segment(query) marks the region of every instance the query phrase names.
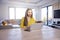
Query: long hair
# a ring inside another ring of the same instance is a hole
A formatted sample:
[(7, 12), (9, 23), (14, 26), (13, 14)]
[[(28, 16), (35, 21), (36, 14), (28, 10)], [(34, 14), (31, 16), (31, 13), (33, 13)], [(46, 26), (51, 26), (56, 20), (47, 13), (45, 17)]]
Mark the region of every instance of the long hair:
[[(28, 17), (28, 11), (33, 9), (29, 8), (28, 8), (25, 13), (24, 22), (24, 26), (27, 26), (28, 24), (27, 15)], [(31, 19), (33, 15), (33, 14), (32, 12)]]

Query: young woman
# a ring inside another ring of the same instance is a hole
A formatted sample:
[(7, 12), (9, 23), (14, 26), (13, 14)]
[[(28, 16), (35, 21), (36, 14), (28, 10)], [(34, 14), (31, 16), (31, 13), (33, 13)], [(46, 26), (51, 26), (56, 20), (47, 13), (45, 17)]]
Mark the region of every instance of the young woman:
[(22, 18), (21, 23), (21, 28), (22, 28), (26, 31), (30, 31), (30, 28), (33, 23), (35, 23), (35, 21), (33, 17), (33, 13), (31, 8), (28, 8), (25, 13), (25, 17)]

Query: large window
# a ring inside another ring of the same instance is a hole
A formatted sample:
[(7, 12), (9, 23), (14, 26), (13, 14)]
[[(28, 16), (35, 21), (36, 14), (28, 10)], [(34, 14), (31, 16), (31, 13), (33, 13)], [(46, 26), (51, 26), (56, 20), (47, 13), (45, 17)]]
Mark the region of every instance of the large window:
[(45, 22), (47, 18), (47, 8), (45, 7), (46, 8), (42, 8), (41, 11), (41, 20)]
[(16, 8), (16, 19), (20, 19), (25, 16), (25, 14), (26, 8)]
[(52, 23), (53, 15), (52, 10), (52, 6), (48, 6), (41, 9), (41, 19), (44, 23), (46, 25), (50, 25)]
[(9, 18), (11, 19), (15, 19), (15, 9), (13, 8), (9, 8)]
[(48, 9), (48, 25), (51, 25), (52, 24), (53, 14), (53, 10), (52, 6), (49, 6)]
[[(25, 12), (27, 8), (9, 8), (9, 19), (20, 19), (25, 16)], [(33, 13), (33, 17), (35, 18), (35, 9), (32, 9)]]

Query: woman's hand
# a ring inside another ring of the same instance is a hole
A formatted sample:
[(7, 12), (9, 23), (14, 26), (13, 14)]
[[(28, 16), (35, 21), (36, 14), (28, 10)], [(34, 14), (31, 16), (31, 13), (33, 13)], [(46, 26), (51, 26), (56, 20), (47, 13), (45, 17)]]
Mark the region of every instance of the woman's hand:
[(24, 31), (29, 31), (30, 33), (30, 27), (28, 25), (25, 30), (24, 28)]
[(42, 21), (36, 21), (36, 23), (42, 23)]
[(23, 30), (27, 29), (26, 28), (25, 26), (24, 28), (20, 28)]

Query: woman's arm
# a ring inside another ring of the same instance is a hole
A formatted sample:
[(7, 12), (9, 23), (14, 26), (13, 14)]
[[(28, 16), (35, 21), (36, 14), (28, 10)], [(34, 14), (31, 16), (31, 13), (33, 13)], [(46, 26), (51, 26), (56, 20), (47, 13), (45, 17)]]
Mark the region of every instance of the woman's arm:
[(42, 21), (35, 21), (35, 23), (42, 23)]
[(22, 18), (20, 23), (20, 27), (23, 28), (24, 27), (23, 22), (24, 24), (24, 18)]
[(42, 21), (36, 21), (33, 17), (32, 20), (33, 22), (31, 23), (42, 23)]

